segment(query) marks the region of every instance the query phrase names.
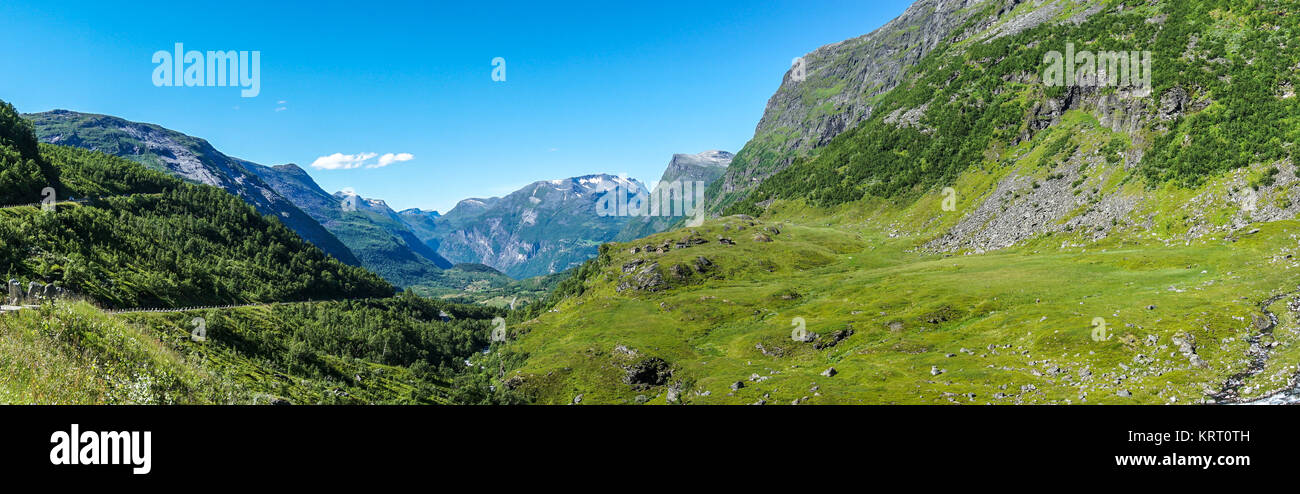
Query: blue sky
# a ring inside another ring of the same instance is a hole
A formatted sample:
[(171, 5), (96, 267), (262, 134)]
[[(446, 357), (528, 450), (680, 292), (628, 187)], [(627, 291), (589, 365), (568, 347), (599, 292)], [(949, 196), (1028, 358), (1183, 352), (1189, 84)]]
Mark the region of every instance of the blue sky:
[[(128, 6), (99, 1), (8, 0), (0, 4), (0, 75), (0, 97), (28, 113), (58, 108), (110, 115), (156, 124), (205, 139), (228, 155), (267, 165), (297, 162), (329, 192), (351, 187), (363, 196), (386, 199), (395, 209), (415, 207), (445, 211), (462, 198), (501, 195), (532, 182), (595, 173), (626, 173), (645, 182), (658, 179), (672, 154), (718, 149), (737, 152), (748, 139), (793, 58), (829, 43), (866, 34), (901, 13), (910, 1), (566, 2), (317, 2), (303, 3), (133, 2)], [(152, 53), (170, 49), (179, 41), (189, 50), (256, 50), (261, 52), (261, 92), (256, 98), (242, 98), (237, 87), (154, 87)], [(376, 168), (312, 169), (315, 159), (337, 153), (410, 153), (411, 159)], [(506, 60), (506, 82), (491, 80), (494, 57)]]

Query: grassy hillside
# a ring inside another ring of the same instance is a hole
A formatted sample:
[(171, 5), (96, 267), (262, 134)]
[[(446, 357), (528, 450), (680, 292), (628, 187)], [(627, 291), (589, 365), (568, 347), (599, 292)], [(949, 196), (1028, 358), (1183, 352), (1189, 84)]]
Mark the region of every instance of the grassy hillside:
[[(1217, 236), (1169, 247), (1167, 238), (1134, 235), (1090, 242), (1083, 233), (1049, 235), (1014, 248), (986, 254), (958, 256), (914, 251), (922, 236), (849, 220), (862, 213), (904, 220), (908, 213), (861, 205), (833, 212), (792, 207), (770, 219), (724, 218), (693, 230), (708, 243), (683, 249), (632, 253), (633, 246), (682, 240), (690, 231), (667, 233), (610, 248), (581, 296), (561, 301), (552, 312), (513, 326), (510, 349), (530, 357), (515, 373), (517, 385), (543, 403), (569, 403), (577, 394), (594, 403), (666, 402), (670, 388), (679, 387), (679, 400), (689, 403), (937, 403), (1189, 403), (1223, 391), (1230, 377), (1249, 369), (1249, 345), (1278, 343), (1264, 369), (1239, 390), (1242, 396), (1254, 396), (1285, 386), (1300, 356), (1295, 321), (1286, 306), (1296, 298), (1292, 255), (1300, 223), (1292, 220), (1259, 225), (1259, 233)], [(667, 373), (661, 380), (636, 377), (647, 361), (660, 360)], [(1278, 329), (1261, 334), (1266, 309), (1283, 317)], [(1110, 341), (1093, 341), (1094, 320), (1100, 316), (1109, 330)], [(818, 338), (807, 343), (792, 339), (799, 321)], [(1178, 350), (1183, 340), (1191, 342), (1197, 360)], [(736, 246), (718, 242), (718, 235), (735, 240)], [(641, 274), (651, 264), (657, 276)], [(753, 240), (763, 234), (772, 242)]]
[[(231, 309), (162, 313), (106, 314), (86, 303), (46, 303), (40, 309), (0, 315), (0, 403), (81, 404), (252, 404), (285, 403), (347, 404), (437, 404), (509, 401), (508, 395), (489, 390), (477, 367), (465, 366), (468, 357), (492, 362), (478, 351), (487, 347), (492, 310), (441, 303), (406, 295), (395, 299), (272, 305)], [(204, 319), (205, 339), (196, 342), (194, 318)]]
[[(63, 198), (92, 198), (84, 202), (61, 201), (52, 212), (32, 206), (0, 207), (0, 271), (9, 278), (57, 285), (71, 290), (72, 297), (42, 301), (38, 308), (0, 312), (0, 403), (357, 403), (477, 403), (515, 400), (508, 391), (491, 389), (487, 370), (500, 366), (495, 355), (484, 355), (498, 310), (423, 299), (409, 292), (390, 299), (394, 289), (373, 273), (344, 264), (307, 243), (282, 224), (219, 188), (187, 183), (134, 162), (84, 149), (36, 143), (31, 130), (6, 104), (0, 155), (23, 159), (6, 162), (2, 172), (30, 183), (29, 190), (53, 186)], [(101, 307), (121, 309), (210, 305), (257, 304), (244, 307), (182, 312), (105, 312)], [(30, 177), (28, 168), (43, 175)]]
[(161, 307), (340, 298), (355, 296), (382, 296), (392, 293), (392, 288), (375, 275), (330, 258), (277, 221), (262, 216), (234, 196), (214, 187), (189, 184), (119, 158), (73, 148), (41, 145), (41, 153), (62, 175), (57, 188), (74, 197), (103, 197), (86, 204), (63, 202), (52, 212), (42, 212), (37, 206), (0, 209), (0, 270), (7, 278), (58, 284), (110, 307)]

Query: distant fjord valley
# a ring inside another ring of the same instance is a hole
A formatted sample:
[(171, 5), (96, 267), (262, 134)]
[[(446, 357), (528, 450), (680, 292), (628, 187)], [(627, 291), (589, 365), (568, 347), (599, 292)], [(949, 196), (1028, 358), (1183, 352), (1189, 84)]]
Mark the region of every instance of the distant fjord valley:
[[(59, 111), (22, 115), (0, 104), (0, 269), (11, 281), (0, 329), (0, 403), (755, 404), (1147, 404), (1294, 403), (1300, 400), (1300, 245), (1300, 173), (1294, 155), (1300, 135), (1299, 18), (1287, 2), (1015, 0), (919, 0), (875, 31), (815, 48), (770, 77), (774, 90), (748, 142), (739, 151), (673, 155), (659, 183), (703, 182), (703, 214), (691, 218), (599, 214), (610, 189), (653, 196), (645, 183), (605, 174), (537, 181), (503, 197), (464, 199), (450, 211), (392, 210), (384, 201), (325, 192), (297, 165), (265, 166), (226, 156), (201, 139), (108, 116)], [(1053, 52), (1150, 53), (1147, 77), (1050, 81)], [(51, 189), (60, 201), (38, 204)]]
[[(242, 199), (263, 214), (276, 217), (308, 241), (344, 263), (369, 269), (400, 288), (409, 288), (421, 294), (497, 305), (535, 301), (560, 278), (556, 276), (596, 255), (598, 245), (621, 236), (655, 233), (669, 227), (672, 217), (600, 216), (595, 202), (607, 192), (619, 187), (631, 194), (650, 193), (640, 181), (603, 174), (538, 181), (503, 197), (465, 199), (445, 214), (415, 209), (394, 212), (382, 199), (361, 198), (349, 207), (344, 192), (329, 193), (319, 187), (305, 170), (294, 164), (266, 166), (226, 156), (206, 141), (155, 125), (133, 122), (110, 116), (56, 110), (28, 115), (40, 142), (77, 147), (121, 157), (190, 182), (218, 187)], [(722, 151), (710, 151), (696, 155), (674, 155), (662, 180), (700, 180), (706, 186), (721, 175), (732, 154)]]

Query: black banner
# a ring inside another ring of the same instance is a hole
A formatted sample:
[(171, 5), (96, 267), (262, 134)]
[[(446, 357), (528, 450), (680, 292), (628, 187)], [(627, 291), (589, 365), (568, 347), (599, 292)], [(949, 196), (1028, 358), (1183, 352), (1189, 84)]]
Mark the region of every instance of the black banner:
[[(290, 476), (324, 483), (340, 475), (371, 475), (388, 480), (486, 474), (497, 469), (559, 477), (562, 470), (545, 466), (560, 461), (591, 476), (674, 465), (707, 464), (710, 470), (748, 469), (773, 462), (780, 468), (826, 468), (825, 460), (852, 461), (854, 468), (885, 472), (898, 468), (940, 468), (949, 474), (1013, 471), (1026, 475), (1085, 474), (1089, 476), (1175, 475), (1183, 479), (1284, 471), (1296, 458), (1289, 450), (1300, 438), (1294, 410), (1288, 407), (1170, 406), (1148, 407), (947, 407), (925, 406), (785, 407), (473, 407), (175, 406), (169, 407), (20, 406), (0, 408), (7, 438), (0, 459), (7, 478), (78, 478), (127, 483), (158, 483), (219, 473), (218, 481)], [(135, 450), (113, 462), (112, 452), (133, 436)], [(144, 432), (150, 433), (146, 453), (141, 446)], [(69, 445), (74, 426), (80, 441)]]

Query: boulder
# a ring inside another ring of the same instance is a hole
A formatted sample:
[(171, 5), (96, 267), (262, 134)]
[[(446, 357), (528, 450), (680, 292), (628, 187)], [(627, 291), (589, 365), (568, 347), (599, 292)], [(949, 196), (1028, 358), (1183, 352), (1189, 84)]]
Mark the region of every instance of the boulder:
[(672, 375), (672, 370), (668, 363), (657, 357), (648, 357), (626, 368), (623, 382), (637, 389), (641, 389), (665, 384)]

